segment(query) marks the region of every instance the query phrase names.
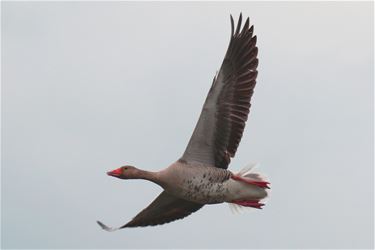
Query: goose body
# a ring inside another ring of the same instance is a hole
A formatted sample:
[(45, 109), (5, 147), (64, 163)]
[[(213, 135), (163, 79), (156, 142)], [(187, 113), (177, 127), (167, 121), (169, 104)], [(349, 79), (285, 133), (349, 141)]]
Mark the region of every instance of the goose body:
[(106, 174), (122, 179), (143, 179), (151, 181), (161, 186), (164, 190), (153, 202), (126, 224), (118, 228), (111, 228), (98, 221), (99, 225), (105, 230), (110, 231), (128, 227), (159, 225), (183, 218), (198, 210), (204, 205), (221, 203), (225, 202), (242, 206), (257, 208), (262, 208), (261, 200), (267, 196), (268, 183), (258, 174), (246, 169), (237, 173), (233, 173), (227, 169), (231, 159), (235, 154), (241, 139), (248, 116), (251, 104), (250, 103), (256, 82), (258, 61), (257, 57), (256, 36), (253, 36), (253, 27), (249, 25), (249, 17), (241, 30), (242, 14), (240, 14), (236, 29), (231, 15), (231, 37), (229, 45), (220, 69), (214, 78), (197, 123), (186, 149), (181, 158), (163, 170), (156, 172), (150, 172), (127, 165), (109, 172)]
[(227, 202), (231, 202), (235, 200), (259, 200), (265, 198), (267, 195), (266, 189), (233, 179), (233, 173), (227, 170), (204, 165), (198, 163), (192, 164), (177, 162), (166, 169), (160, 172), (160, 177), (163, 181), (162, 187), (169, 193), (183, 199), (202, 204), (213, 204)]

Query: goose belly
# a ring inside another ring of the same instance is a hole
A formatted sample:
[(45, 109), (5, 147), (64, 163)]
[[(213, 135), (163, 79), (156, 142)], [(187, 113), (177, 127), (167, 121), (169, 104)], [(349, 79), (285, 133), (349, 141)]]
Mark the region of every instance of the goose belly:
[(213, 204), (225, 202), (229, 192), (228, 188), (225, 182), (210, 182), (206, 179), (202, 178), (198, 178), (194, 178), (184, 179), (176, 189), (176, 185), (173, 189), (168, 189), (167, 191), (173, 194), (178, 197), (191, 201), (202, 204)]
[(207, 204), (212, 204), (221, 203), (225, 201), (228, 195), (229, 191), (225, 182), (221, 183), (206, 182), (203, 180), (195, 180), (197, 181), (191, 180), (193, 181), (187, 182), (184, 186), (184, 190), (183, 194), (184, 198), (198, 203)]
[(265, 198), (267, 195), (267, 191), (263, 188), (238, 181), (230, 179), (221, 183), (208, 182), (204, 179), (191, 179), (185, 181), (178, 192), (178, 196), (184, 199), (203, 204), (213, 204), (225, 202), (230, 202), (236, 200), (259, 200)]

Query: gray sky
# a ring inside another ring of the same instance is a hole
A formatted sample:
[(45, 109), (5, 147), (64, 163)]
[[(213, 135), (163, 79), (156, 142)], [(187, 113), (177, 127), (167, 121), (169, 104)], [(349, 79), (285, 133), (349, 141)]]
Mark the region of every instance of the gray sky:
[[(310, 3), (306, 2), (175, 3), (93, 2), (76, 3), (62, 2), (25, 3), (21, 2), (2, 2), (2, 248), (373, 248), (373, 242), (373, 109), (373, 3), (335, 2)], [(271, 196), (264, 210), (233, 215), (226, 204), (207, 206), (185, 219), (164, 226), (122, 230), (114, 233), (103, 232), (94, 222), (98, 219), (112, 226), (121, 226), (147, 205), (162, 190), (154, 184), (142, 181), (124, 181), (106, 176), (105, 172), (125, 164), (131, 164), (149, 170), (163, 169), (181, 156), (194, 127), (213, 77), (220, 65), (228, 45), (230, 30), (229, 13), (237, 19), (240, 11), (254, 23), (259, 49), (259, 74), (249, 120), (237, 154), (229, 169), (237, 171), (249, 162), (261, 162), (260, 171), (267, 174), (272, 184)]]

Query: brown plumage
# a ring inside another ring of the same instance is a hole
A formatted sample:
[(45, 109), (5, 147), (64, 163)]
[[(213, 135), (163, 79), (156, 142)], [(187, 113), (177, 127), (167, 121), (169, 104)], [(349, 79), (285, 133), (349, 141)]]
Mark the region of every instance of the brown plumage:
[(113, 231), (121, 228), (164, 224), (185, 217), (198, 210), (205, 204), (213, 204), (225, 202), (238, 205), (259, 208), (264, 205), (259, 201), (267, 196), (268, 183), (258, 174), (251, 172), (251, 169), (246, 169), (234, 174), (227, 169), (231, 159), (235, 154), (241, 139), (246, 122), (249, 114), (250, 102), (256, 82), (258, 59), (257, 58), (256, 36), (253, 36), (253, 27), (249, 25), (249, 17), (241, 30), (242, 17), (241, 13), (236, 29), (231, 15), (231, 39), (221, 67), (214, 79), (202, 109), (201, 114), (183, 156), (176, 162), (165, 169), (158, 172), (152, 172), (141, 170), (131, 166), (125, 166), (111, 171), (107, 174), (122, 179), (145, 179), (160, 185), (164, 190), (153, 202), (129, 222), (123, 226), (113, 229), (100, 222), (97, 223), (106, 231)]

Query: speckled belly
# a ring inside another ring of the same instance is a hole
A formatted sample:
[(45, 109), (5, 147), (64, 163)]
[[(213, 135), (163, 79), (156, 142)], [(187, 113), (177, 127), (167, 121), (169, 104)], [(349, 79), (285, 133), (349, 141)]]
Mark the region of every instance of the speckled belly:
[(236, 181), (232, 179), (229, 179), (222, 182), (213, 182), (206, 178), (194, 177), (190, 177), (192, 178), (185, 179), (181, 181), (180, 185), (172, 189), (166, 190), (178, 197), (191, 201), (198, 203), (205, 204), (213, 204), (225, 202), (230, 202), (234, 200), (247, 200), (262, 199), (266, 197), (267, 193), (265, 189), (252, 185)]
[(215, 182), (210, 182), (208, 178), (191, 177), (193, 178), (183, 180), (181, 184), (178, 189), (173, 189), (175, 190), (171, 191), (181, 198), (195, 202), (203, 204), (212, 204), (226, 202), (229, 192), (226, 182), (219, 183)]
[(168, 192), (180, 198), (202, 204), (212, 204), (226, 202), (230, 202), (234, 200), (251, 200), (265, 197), (266, 193), (263, 188), (261, 188), (231, 179), (232, 173), (226, 170), (213, 167), (199, 165), (177, 164), (173, 164), (165, 173), (164, 178), (168, 180), (161, 186)]

